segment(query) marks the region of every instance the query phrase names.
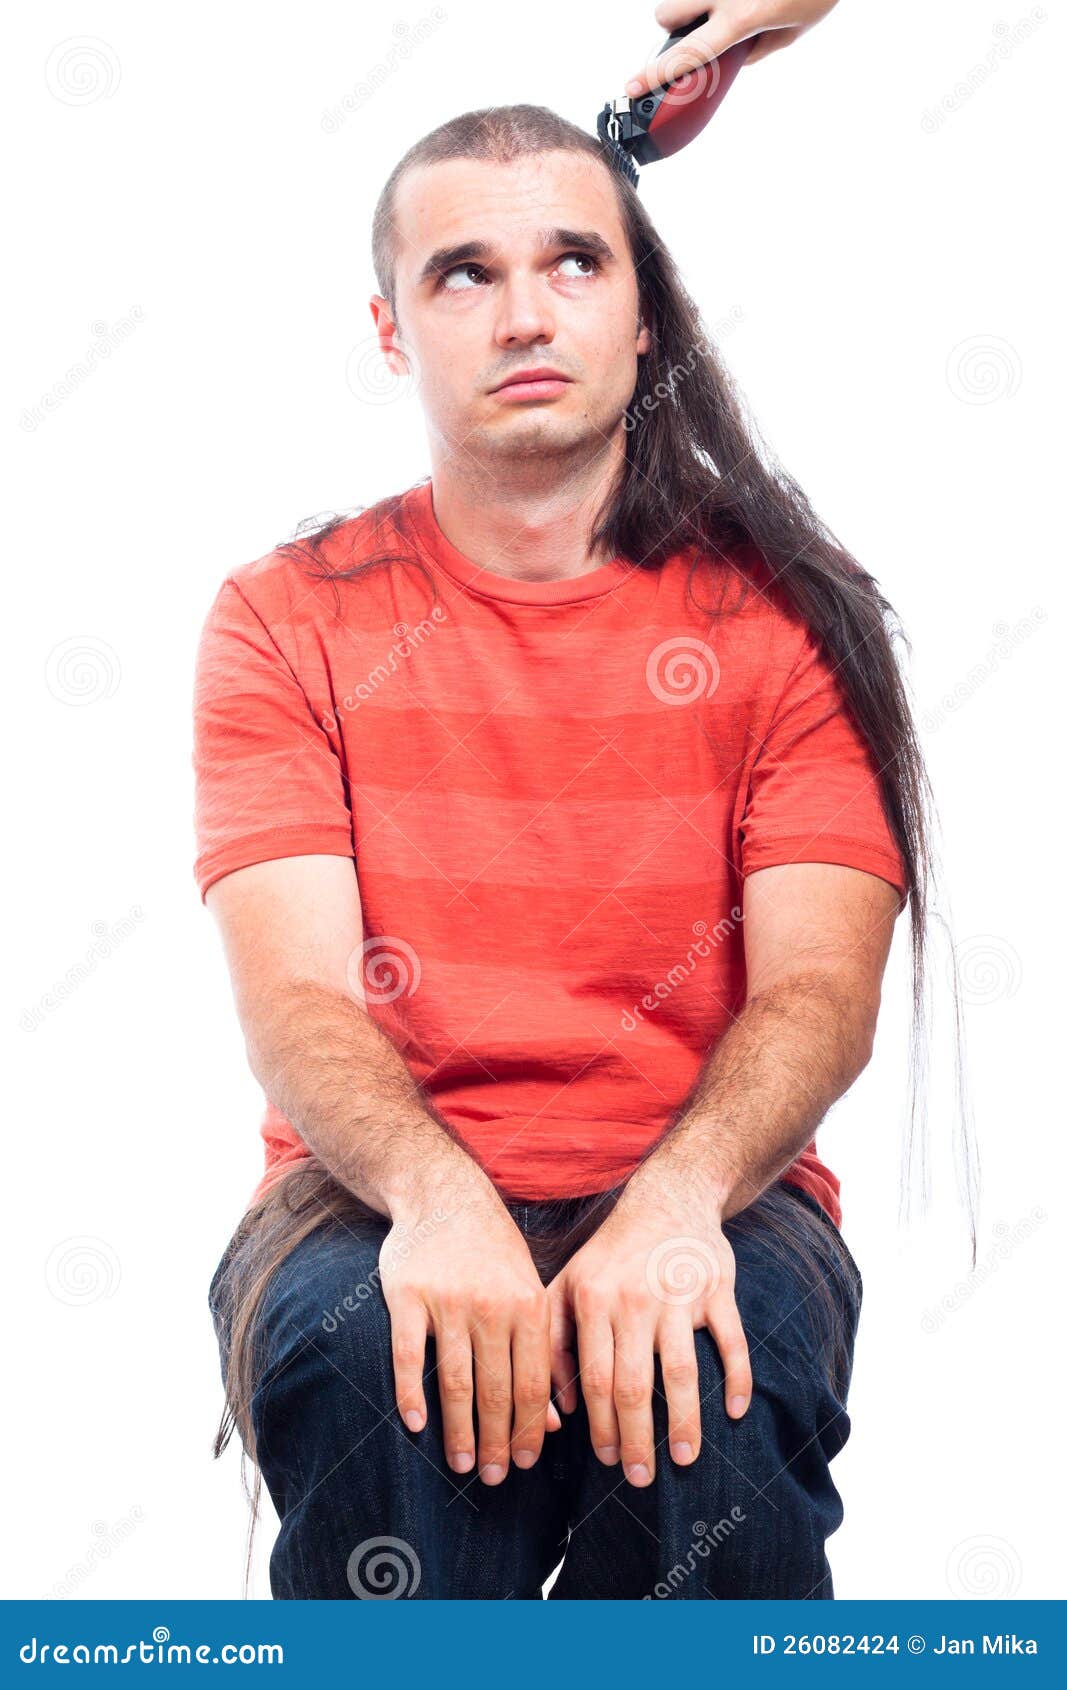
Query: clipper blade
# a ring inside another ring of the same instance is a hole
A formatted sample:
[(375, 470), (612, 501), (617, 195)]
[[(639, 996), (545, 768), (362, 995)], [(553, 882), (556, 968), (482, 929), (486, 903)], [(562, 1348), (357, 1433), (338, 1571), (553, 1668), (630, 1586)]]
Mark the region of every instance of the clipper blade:
[(619, 127), (618, 116), (612, 103), (607, 101), (597, 119), (597, 132), (603, 147), (605, 157), (610, 167), (637, 188), (639, 179), (638, 171), (631, 156), (616, 138)]

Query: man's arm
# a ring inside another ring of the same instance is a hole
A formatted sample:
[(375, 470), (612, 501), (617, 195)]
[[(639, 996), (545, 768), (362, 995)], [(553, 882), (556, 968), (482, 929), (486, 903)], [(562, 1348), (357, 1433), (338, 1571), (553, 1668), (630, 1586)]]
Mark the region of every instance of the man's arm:
[(522, 1236), (489, 1178), (431, 1109), (396, 1048), (368, 1013), (358, 965), (364, 934), (358, 883), (351, 858), (322, 854), (268, 860), (227, 874), (208, 888), (205, 901), (220, 927), (250, 1067), (266, 1093), (333, 1176), (394, 1224), (381, 1251), (382, 1287), (390, 1311), (398, 1408), (413, 1431), (426, 1421), (423, 1375), (426, 1334), (436, 1336), (446, 1451), (455, 1470), (468, 1472), (475, 1462), (471, 1382), (479, 1410), (478, 1462), (488, 1483), (504, 1479), (510, 1454), (523, 1467), (537, 1459), (545, 1432), (561, 1424), (550, 1396), (547, 1297)]
[(428, 1192), (445, 1199), (455, 1181), (465, 1197), (481, 1184), (493, 1196), (491, 1183), (432, 1111), (392, 1042), (369, 1014), (357, 965), (363, 938), (362, 905), (352, 860), (315, 854), (262, 862), (223, 877), (207, 890), (205, 902), (220, 927), (250, 1068), (268, 1097), (337, 1179), (383, 1216), (393, 1219), (422, 1204)]
[(632, 1177), (625, 1197), (653, 1201), (656, 1190), (678, 1181), (712, 1203), (720, 1222), (746, 1207), (795, 1160), (832, 1104), (850, 1087), (870, 1059), (880, 1003), (881, 984), (901, 899), (895, 888), (879, 878), (838, 864), (803, 863), (771, 867), (751, 874), (745, 882), (743, 911), (747, 985), (745, 1009), (717, 1044), (680, 1119)]
[[(670, 1442), (676, 1461), (696, 1460), (701, 1432), (693, 1328), (709, 1326), (724, 1362), (728, 1413), (744, 1414), (753, 1390), (748, 1348), (734, 1298), (734, 1259), (721, 1223), (753, 1201), (799, 1155), (830, 1105), (847, 1090), (869, 1060), (880, 1000), (880, 986), (901, 901), (896, 889), (878, 877), (843, 865), (800, 863), (770, 867), (748, 875), (743, 898), (747, 987), (746, 1007), (716, 1046), (684, 1112), (633, 1174), (611, 1215), (548, 1287), (553, 1305), (553, 1378), (564, 1409), (575, 1405), (574, 1329), (593, 1444), (609, 1463), (620, 1455), (632, 1483), (650, 1483), (655, 1472), (651, 1402), (654, 1351), (659, 1351), (669, 1406)], [(659, 1276), (671, 1242), (688, 1246), (687, 1265), (696, 1278), (692, 1299), (684, 1302)]]

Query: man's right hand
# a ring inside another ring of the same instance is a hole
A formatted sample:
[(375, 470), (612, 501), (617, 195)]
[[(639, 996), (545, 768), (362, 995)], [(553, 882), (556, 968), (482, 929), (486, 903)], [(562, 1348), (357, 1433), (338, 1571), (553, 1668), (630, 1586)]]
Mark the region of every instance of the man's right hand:
[(455, 1472), (468, 1473), (475, 1464), (474, 1400), (478, 1410), (477, 1464), (483, 1482), (496, 1485), (506, 1477), (510, 1457), (520, 1467), (531, 1467), (541, 1453), (545, 1432), (558, 1430), (562, 1421), (551, 1399), (550, 1304), (522, 1233), (494, 1189), (458, 1193), (451, 1184), (435, 1207), (433, 1198), (392, 1213), (393, 1224), (380, 1252), (381, 1283), (391, 1320), (396, 1399), (402, 1418), (412, 1431), (422, 1430), (427, 1418), (423, 1381), (427, 1333), (434, 1335), (446, 1457)]

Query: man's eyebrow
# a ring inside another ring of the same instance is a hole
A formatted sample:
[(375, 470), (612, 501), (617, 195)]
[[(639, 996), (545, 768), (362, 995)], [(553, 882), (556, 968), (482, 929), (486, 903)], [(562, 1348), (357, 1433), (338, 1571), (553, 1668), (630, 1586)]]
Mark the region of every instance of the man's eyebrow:
[[(430, 255), (414, 279), (416, 287), (462, 263), (489, 261), (495, 251), (490, 243), (477, 238), (459, 244), (438, 249)], [(542, 251), (560, 248), (581, 249), (605, 263), (613, 262), (615, 255), (608, 242), (596, 231), (556, 227), (539, 230), (538, 245)]]

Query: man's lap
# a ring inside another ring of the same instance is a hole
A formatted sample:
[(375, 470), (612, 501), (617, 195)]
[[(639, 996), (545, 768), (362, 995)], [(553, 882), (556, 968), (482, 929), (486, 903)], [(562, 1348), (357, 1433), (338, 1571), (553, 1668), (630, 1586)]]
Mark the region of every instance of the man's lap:
[[(432, 1337), (428, 1337), (425, 1375), (428, 1424), (418, 1435), (404, 1427), (394, 1403), (389, 1319), (376, 1268), (386, 1222), (354, 1226), (329, 1221), (303, 1238), (272, 1276), (258, 1319), (260, 1382), (252, 1406), (259, 1463), (283, 1525), (271, 1564), (274, 1595), (536, 1595), (567, 1547), (552, 1597), (832, 1596), (823, 1544), (843, 1515), (827, 1466), (849, 1435), (841, 1374), (833, 1387), (808, 1266), (777, 1253), (760, 1202), (725, 1224), (737, 1260), (736, 1300), (752, 1358), (754, 1393), (748, 1412), (737, 1422), (724, 1414), (722, 1364), (712, 1335), (702, 1327), (693, 1333), (700, 1373), (702, 1444), (697, 1461), (683, 1469), (670, 1460), (660, 1361), (655, 1359), (656, 1478), (649, 1487), (631, 1487), (619, 1466), (605, 1467), (591, 1450), (584, 1402), (546, 1439), (540, 1460), (526, 1472), (512, 1466), (499, 1487), (451, 1471), (444, 1457)], [(845, 1363), (849, 1365), (859, 1307), (857, 1292), (834, 1255), (837, 1232), (819, 1217), (811, 1228), (818, 1266), (844, 1316)], [(813, 1213), (814, 1203), (779, 1185), (765, 1201), (777, 1214)], [(538, 1227), (536, 1206), (515, 1205), (512, 1210), (525, 1233)], [(388, 1588), (374, 1589), (376, 1554)]]

